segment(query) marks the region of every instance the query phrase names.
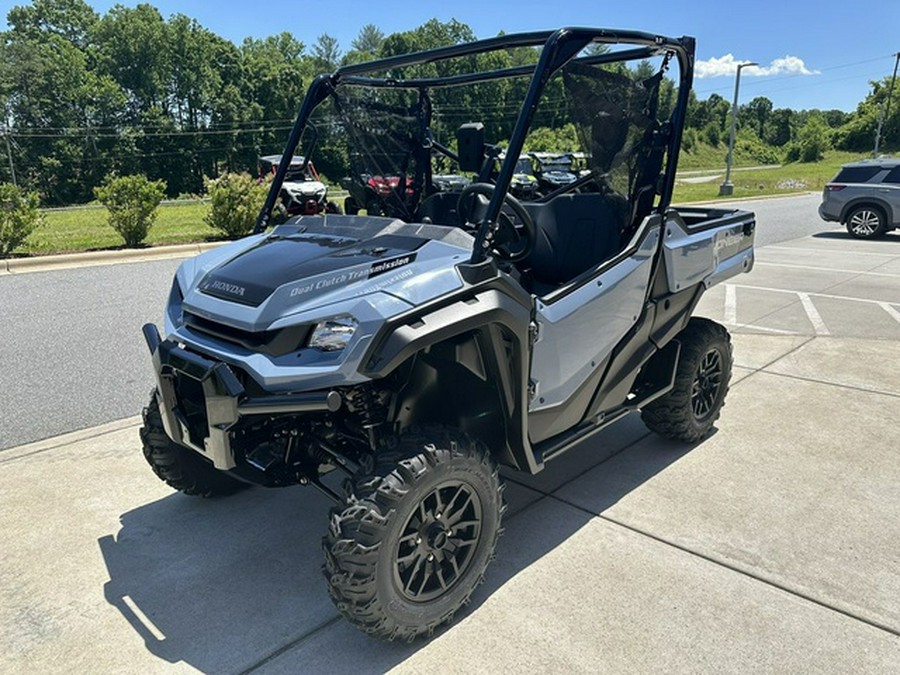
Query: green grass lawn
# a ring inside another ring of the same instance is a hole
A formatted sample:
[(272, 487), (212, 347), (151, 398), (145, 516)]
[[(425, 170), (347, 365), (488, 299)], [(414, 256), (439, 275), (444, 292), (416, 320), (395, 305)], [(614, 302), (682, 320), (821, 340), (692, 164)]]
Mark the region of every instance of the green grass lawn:
[[(815, 163), (796, 163), (759, 169), (732, 172), (733, 197), (718, 197), (718, 191), (725, 174), (724, 159), (718, 167), (714, 156), (707, 157), (708, 164), (706, 169), (713, 178), (709, 182), (689, 183), (683, 182), (683, 178), (695, 178), (687, 175), (676, 183), (673, 202), (678, 203), (735, 199), (822, 190), (825, 183), (836, 174), (841, 164), (864, 158), (862, 154), (832, 151), (822, 161)], [(15, 255), (25, 256), (119, 248), (123, 246), (122, 239), (107, 222), (107, 211), (101, 206), (48, 211), (44, 212), (44, 223), (15, 251)], [(209, 207), (205, 201), (180, 201), (161, 205), (145, 243), (149, 246), (210, 241), (222, 238), (221, 234), (206, 224), (204, 219)], [(328, 196), (342, 205), (344, 193), (336, 191)], [(686, 168), (682, 165), (682, 171), (697, 171), (695, 156)]]
[(857, 153), (830, 151), (822, 161), (811, 163), (796, 163), (750, 170), (732, 171), (731, 181), (734, 186), (734, 194), (730, 197), (719, 197), (718, 192), (725, 175), (725, 166), (718, 167), (708, 172), (716, 178), (708, 182), (690, 183), (684, 182), (684, 178), (676, 181), (673, 202), (678, 203), (715, 200), (728, 200), (759, 196), (768, 196), (813, 191), (821, 191), (826, 183), (836, 175), (840, 166), (845, 163), (862, 159), (868, 156)]
[[(44, 221), (13, 254), (17, 256), (29, 256), (123, 248), (123, 240), (107, 221), (107, 211), (103, 206), (91, 206), (43, 211)], [(145, 246), (154, 246), (222, 240), (224, 235), (203, 222), (209, 208), (208, 202), (196, 200), (186, 200), (160, 204), (154, 222), (145, 241)], [(329, 193), (329, 198), (342, 205), (346, 193), (339, 190)]]
[[(66, 252), (121, 248), (124, 241), (107, 222), (107, 210), (102, 207), (82, 207), (64, 210), (52, 210), (44, 212), (44, 223), (16, 250), (16, 254), (39, 255)], [(207, 203), (199, 201), (185, 201), (160, 205), (155, 222), (150, 229), (146, 242), (148, 246), (206, 241), (221, 238), (221, 234), (206, 224), (203, 219), (209, 208)]]

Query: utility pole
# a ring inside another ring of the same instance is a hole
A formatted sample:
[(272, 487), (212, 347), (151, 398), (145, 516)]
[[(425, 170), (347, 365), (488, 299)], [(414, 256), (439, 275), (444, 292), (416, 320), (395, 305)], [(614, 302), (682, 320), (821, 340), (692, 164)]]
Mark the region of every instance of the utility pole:
[(15, 186), (17, 185), (10, 142), (9, 137), (9, 128), (5, 126), (4, 131), (4, 136), (8, 157), (12, 184)]
[(892, 95), (894, 83), (897, 75), (898, 67), (900, 64), (900, 51), (895, 56), (895, 63), (887, 97), (886, 104), (882, 108), (877, 129), (873, 154), (874, 159), (878, 157), (882, 130), (884, 122), (889, 114)]

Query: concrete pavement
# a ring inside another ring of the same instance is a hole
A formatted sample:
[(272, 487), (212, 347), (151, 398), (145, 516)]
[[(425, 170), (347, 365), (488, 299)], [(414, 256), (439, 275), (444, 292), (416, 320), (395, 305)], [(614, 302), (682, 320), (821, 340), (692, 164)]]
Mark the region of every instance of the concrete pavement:
[(900, 400), (900, 341), (893, 331), (900, 300), (900, 248), (894, 240), (875, 243), (816, 236), (760, 250), (758, 270), (705, 297), (700, 312), (731, 324), (736, 364), (732, 388), (715, 433), (694, 448), (665, 441), (648, 432), (634, 414), (560, 458), (535, 478), (508, 474), (506, 531), (484, 584), (455, 624), (429, 641), (398, 645), (375, 642), (339, 619), (324, 590), (319, 543), (329, 503), (312, 490), (251, 490), (224, 500), (199, 500), (173, 493), (153, 476), (140, 454), (135, 417), (0, 453), (0, 529), (5, 534), (0, 583), (0, 672), (177, 672), (254, 673), (422, 671), (459, 672), (897, 672), (900, 656), (900, 474), (895, 416)]

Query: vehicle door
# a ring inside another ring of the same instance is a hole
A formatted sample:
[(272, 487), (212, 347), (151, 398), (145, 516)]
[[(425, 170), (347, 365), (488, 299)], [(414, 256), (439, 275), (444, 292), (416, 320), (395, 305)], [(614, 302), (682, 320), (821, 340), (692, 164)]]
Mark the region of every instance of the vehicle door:
[(533, 443), (563, 431), (580, 422), (590, 402), (606, 361), (615, 346), (635, 324), (642, 311), (647, 293), (654, 256), (659, 245), (661, 228), (659, 216), (655, 215), (646, 219), (629, 246), (623, 253), (554, 292), (534, 299), (535, 339), (533, 346), (530, 379), (531, 399), (528, 412), (531, 418), (544, 420), (542, 424), (531, 426)]

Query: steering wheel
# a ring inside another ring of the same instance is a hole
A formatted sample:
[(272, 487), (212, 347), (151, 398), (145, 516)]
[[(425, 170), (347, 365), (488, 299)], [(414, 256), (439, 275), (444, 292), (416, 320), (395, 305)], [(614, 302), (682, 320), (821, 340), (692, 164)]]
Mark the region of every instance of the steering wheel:
[[(537, 236), (535, 223), (528, 212), (516, 198), (507, 192), (502, 203), (508, 207), (519, 221), (518, 225), (509, 214), (502, 211), (498, 214), (497, 228), (494, 233), (492, 253), (500, 259), (515, 262), (526, 258), (533, 250)], [(483, 214), (489, 199), (494, 194), (495, 186), (487, 183), (472, 183), (462, 190), (458, 199), (457, 212), (462, 223), (475, 223), (470, 218), (473, 212)], [(476, 215), (476, 219), (480, 219), (481, 215)]]

